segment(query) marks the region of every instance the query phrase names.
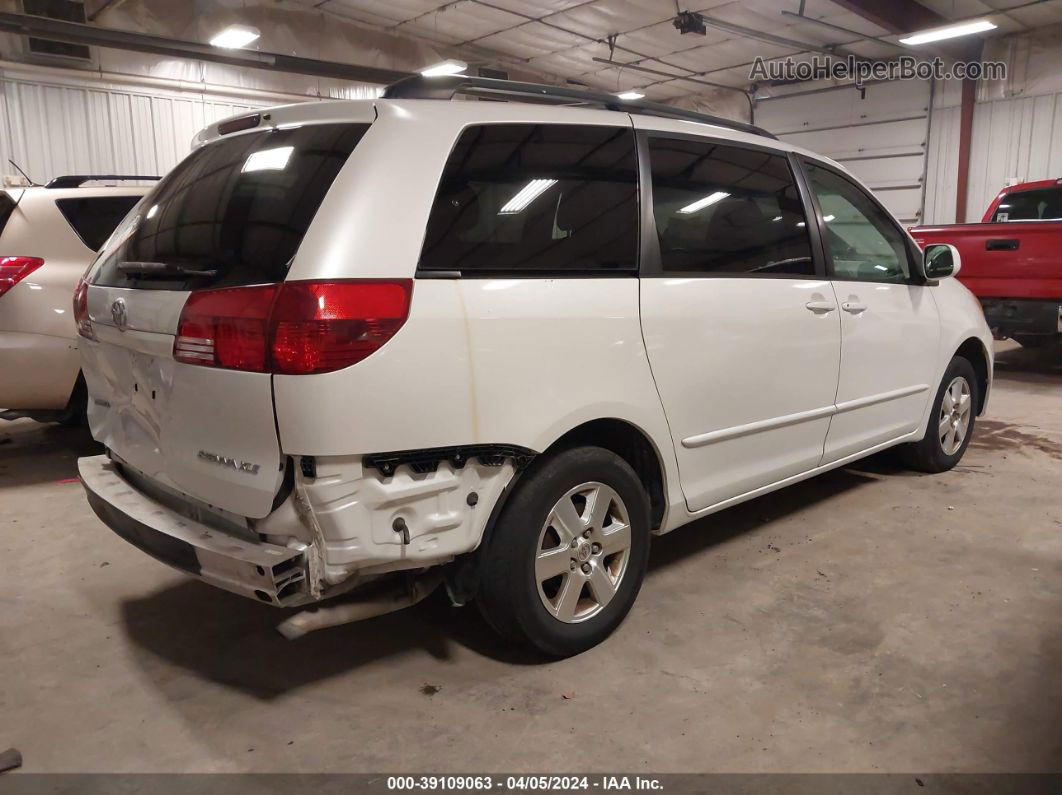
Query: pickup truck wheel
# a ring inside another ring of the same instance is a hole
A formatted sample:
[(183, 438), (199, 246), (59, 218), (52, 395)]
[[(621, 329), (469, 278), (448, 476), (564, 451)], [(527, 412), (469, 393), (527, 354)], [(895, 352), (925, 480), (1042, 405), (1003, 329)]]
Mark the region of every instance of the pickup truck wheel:
[(647, 566), (649, 546), (649, 502), (641, 482), (629, 464), (611, 451), (595, 447), (576, 447), (537, 460), (523, 478), (500, 515), (483, 562), (477, 602), (489, 624), (505, 638), (556, 658), (579, 654), (604, 640), (621, 622), (635, 601)]
[(963, 456), (973, 434), (977, 407), (979, 400), (977, 378), (972, 364), (965, 358), (957, 356), (950, 361), (936, 395), (925, 435), (919, 442), (903, 445), (899, 449), (902, 458), (909, 468), (937, 474), (955, 466)]

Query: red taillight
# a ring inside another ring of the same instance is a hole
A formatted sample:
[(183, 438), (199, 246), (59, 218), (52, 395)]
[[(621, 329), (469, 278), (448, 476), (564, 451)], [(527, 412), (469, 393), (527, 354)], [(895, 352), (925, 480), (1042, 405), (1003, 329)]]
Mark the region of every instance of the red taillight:
[(407, 319), (413, 282), (401, 281), (319, 282), (285, 282), (279, 293), (272, 317), (273, 333), (272, 348), (274, 373), (304, 374), (334, 371), (361, 361), (378, 349), (394, 335)]
[(180, 317), (174, 349), (174, 359), (187, 363), (258, 372), (268, 371), (267, 341), (270, 312), (277, 292), (278, 284), (251, 287), (207, 290), (192, 293), (186, 302)]
[(333, 282), (287, 282), (283, 284), (201, 291), (191, 294), (182, 312), (174, 348), (175, 359), (190, 364), (284, 374), (306, 374), (330, 372), (357, 363), (381, 347), (398, 331), (408, 317), (412, 291), (412, 280), (361, 280)]
[(36, 257), (10, 256), (0, 256), (0, 296), (2, 296), (24, 278), (44, 264), (44, 260)]
[(78, 334), (89, 339), (96, 339), (87, 307), (88, 285), (82, 276), (79, 280), (76, 286), (73, 297), (73, 314)]

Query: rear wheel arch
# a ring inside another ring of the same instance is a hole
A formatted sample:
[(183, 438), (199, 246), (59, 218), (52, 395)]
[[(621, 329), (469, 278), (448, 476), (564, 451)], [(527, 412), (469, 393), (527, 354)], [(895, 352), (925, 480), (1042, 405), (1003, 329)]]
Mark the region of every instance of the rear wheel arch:
[[(666, 512), (666, 486), (664, 465), (659, 451), (644, 431), (628, 421), (615, 418), (601, 418), (585, 422), (566, 431), (535, 457), (534, 463), (539, 464), (553, 455), (567, 449), (583, 446), (600, 447), (616, 454), (630, 465), (640, 480), (648, 497), (650, 509), (650, 529), (655, 530), (662, 526)], [(467, 601), (476, 590), (484, 557), (488, 553), (498, 520), (506, 504), (526, 476), (528, 467), (517, 471), (506, 485), (491, 511), (475, 551), (458, 559), (450, 568), (448, 583), (452, 598), (459, 603)]]
[(645, 432), (629, 422), (614, 418), (602, 418), (589, 421), (575, 427), (563, 434), (544, 451), (543, 455), (573, 446), (597, 446), (613, 452), (628, 463), (642, 482), (650, 501), (650, 526), (653, 531), (661, 527), (666, 514), (666, 485), (663, 462), (660, 452)]

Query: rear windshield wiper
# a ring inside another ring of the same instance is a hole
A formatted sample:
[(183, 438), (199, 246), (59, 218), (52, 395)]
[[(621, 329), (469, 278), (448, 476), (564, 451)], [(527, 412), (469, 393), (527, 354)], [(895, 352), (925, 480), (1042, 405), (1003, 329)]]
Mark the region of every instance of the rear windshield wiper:
[(124, 274), (134, 276), (150, 276), (158, 278), (177, 277), (211, 277), (217, 275), (217, 270), (212, 270), (191, 268), (175, 263), (139, 261), (120, 262), (117, 266), (118, 271)]

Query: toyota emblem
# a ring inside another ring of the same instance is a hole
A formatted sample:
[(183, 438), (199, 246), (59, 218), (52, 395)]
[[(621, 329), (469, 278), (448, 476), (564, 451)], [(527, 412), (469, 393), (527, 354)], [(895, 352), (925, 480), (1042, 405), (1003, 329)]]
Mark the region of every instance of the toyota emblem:
[(121, 331), (126, 330), (128, 319), (126, 306), (123, 298), (118, 298), (111, 304), (111, 315), (115, 326)]

